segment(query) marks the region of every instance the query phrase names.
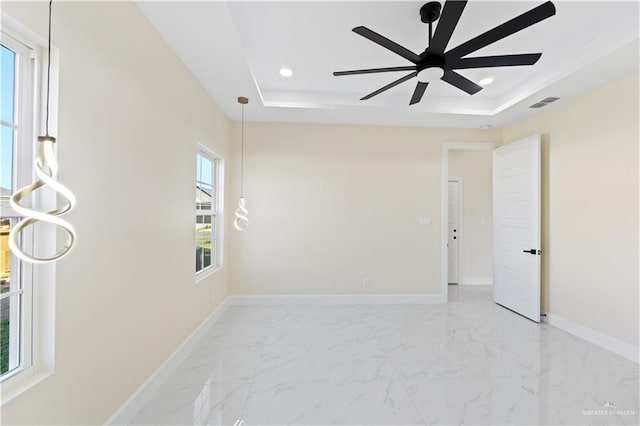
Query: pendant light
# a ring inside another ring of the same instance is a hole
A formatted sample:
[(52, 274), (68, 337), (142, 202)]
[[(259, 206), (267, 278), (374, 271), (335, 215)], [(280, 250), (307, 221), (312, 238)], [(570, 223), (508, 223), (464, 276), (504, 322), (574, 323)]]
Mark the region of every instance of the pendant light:
[(248, 216), (248, 211), (245, 206), (245, 202), (243, 190), (244, 161), (244, 106), (250, 101), (245, 97), (238, 97), (237, 101), (241, 106), (242, 110), (241, 133), (241, 165), (240, 188), (240, 193), (239, 206), (235, 213), (234, 227), (239, 231), (242, 231), (246, 229), (249, 223)]
[[(51, 59), (51, 32), (52, 0), (50, 0), (49, 5), (48, 47), (47, 70), (46, 105), (45, 135), (37, 137), (38, 143), (37, 154), (34, 167), (37, 180), (30, 184), (16, 191), (10, 198), (11, 207), (24, 218), (9, 232), (9, 249), (19, 258), (30, 263), (44, 263), (55, 262), (68, 254), (74, 245), (76, 238), (75, 230), (71, 224), (60, 217), (74, 208), (76, 200), (72, 192), (56, 180), (58, 172), (58, 164), (56, 156), (56, 138), (49, 134), (50, 79)], [(67, 233), (67, 240), (64, 249), (50, 257), (36, 257), (35, 255), (26, 253), (20, 246), (20, 234), (23, 229), (38, 222), (43, 222), (52, 224), (61, 228)], [(20, 205), (20, 201), (34, 193), (38, 189), (46, 186), (50, 187), (67, 202), (63, 206), (47, 212), (42, 212)]]

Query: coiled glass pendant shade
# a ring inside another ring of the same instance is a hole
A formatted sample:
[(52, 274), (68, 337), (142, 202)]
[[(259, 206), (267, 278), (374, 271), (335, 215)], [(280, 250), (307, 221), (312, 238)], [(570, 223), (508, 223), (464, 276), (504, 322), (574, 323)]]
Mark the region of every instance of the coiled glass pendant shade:
[[(39, 136), (38, 141), (38, 151), (35, 164), (36, 181), (16, 191), (10, 199), (11, 207), (24, 218), (13, 227), (9, 235), (9, 246), (11, 251), (22, 260), (34, 263), (46, 263), (55, 261), (65, 256), (72, 248), (76, 238), (76, 232), (70, 223), (60, 217), (70, 211), (75, 206), (76, 200), (72, 192), (56, 180), (58, 169), (58, 165), (54, 149), (55, 138), (48, 136)], [(51, 257), (38, 257), (27, 253), (20, 247), (19, 238), (21, 231), (28, 226), (34, 225), (38, 222), (50, 223), (63, 229), (67, 234), (67, 240), (63, 249)], [(43, 212), (22, 206), (20, 202), (45, 185), (49, 186), (60, 196), (66, 200), (65, 204), (61, 207), (48, 212)]]
[(248, 216), (248, 211), (245, 207), (245, 200), (243, 196), (239, 200), (239, 205), (238, 209), (236, 209), (235, 213), (234, 226), (237, 230), (242, 231), (246, 229), (249, 223)]

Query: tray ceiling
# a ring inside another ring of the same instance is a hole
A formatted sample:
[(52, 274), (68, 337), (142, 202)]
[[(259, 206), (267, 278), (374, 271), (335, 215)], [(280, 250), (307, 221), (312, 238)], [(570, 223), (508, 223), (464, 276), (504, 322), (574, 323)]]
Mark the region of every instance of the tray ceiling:
[[(418, 12), (423, 2), (330, 1), (182, 2), (138, 2), (141, 9), (171, 47), (227, 114), (237, 121), (240, 111), (236, 96), (248, 96), (251, 100), (247, 112), (247, 119), (261, 121), (323, 122), (464, 127), (501, 126), (534, 113), (528, 106), (548, 96), (559, 96), (562, 101), (609, 81), (638, 70), (639, 2), (555, 1), (556, 15), (478, 51), (474, 56), (543, 52), (542, 57), (535, 66), (460, 70), (461, 74), (476, 82), (491, 76), (494, 82), (472, 97), (440, 80), (430, 84), (421, 103), (408, 106), (416, 81), (407, 82), (367, 101), (360, 101), (360, 97), (404, 75), (400, 73), (334, 77), (332, 71), (410, 65), (408, 61), (352, 32), (352, 28), (363, 25), (418, 53), (427, 46), (428, 27), (420, 21)], [(469, 1), (449, 44), (450, 49), (542, 3), (523, 1)], [(293, 76), (286, 78), (279, 74), (281, 67), (293, 69)]]

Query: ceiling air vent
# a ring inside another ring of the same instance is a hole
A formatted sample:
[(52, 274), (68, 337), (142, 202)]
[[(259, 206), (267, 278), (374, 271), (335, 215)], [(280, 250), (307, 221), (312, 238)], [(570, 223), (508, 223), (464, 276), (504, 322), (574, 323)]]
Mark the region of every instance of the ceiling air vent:
[(557, 97), (548, 97), (530, 106), (530, 108), (541, 108), (546, 106), (551, 103), (556, 101), (560, 99)]

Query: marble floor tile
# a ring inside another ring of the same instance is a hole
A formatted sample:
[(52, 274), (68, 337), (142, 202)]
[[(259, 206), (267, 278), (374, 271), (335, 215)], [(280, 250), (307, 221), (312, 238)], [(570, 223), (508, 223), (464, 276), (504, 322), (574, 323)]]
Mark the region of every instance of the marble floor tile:
[(578, 404), (537, 376), (500, 378), (493, 377), (475, 378), (445, 378), (426, 381), (407, 381), (406, 385), (411, 397), (420, 411), (426, 424), (431, 425), (455, 424), (460, 425), (542, 425), (583, 424), (585, 419)]
[(398, 381), (332, 382), (295, 383), (254, 383), (248, 398), (246, 409), (243, 418), (247, 425), (326, 425), (330, 424), (347, 425), (392, 425), (423, 424), (422, 419), (409, 397), (402, 383)]
[(221, 315), (218, 321), (225, 323), (273, 323), (282, 320), (286, 315), (286, 313), (280, 310), (264, 311), (259, 310), (255, 311), (243, 309), (244, 310), (228, 310)]
[(549, 338), (542, 338), (538, 341), (528, 341), (508, 346), (508, 351), (523, 364), (536, 374), (545, 375), (557, 375), (603, 373), (629, 373), (638, 372), (638, 364), (590, 343), (569, 335), (559, 330), (553, 328), (543, 334)]
[(241, 416), (250, 387), (250, 383), (223, 383), (225, 384), (184, 385), (162, 385), (147, 403), (137, 414), (130, 425), (233, 425)]
[(311, 307), (306, 310), (301, 310), (290, 307), (284, 311), (281, 321), (287, 323), (301, 323), (318, 326), (331, 325), (341, 325), (351, 323), (356, 323), (362, 321), (362, 316), (366, 311), (365, 307), (357, 306), (336, 306), (332, 307), (324, 306)]
[(376, 339), (373, 332), (366, 326), (360, 322), (351, 322), (340, 324), (324, 323), (320, 324), (316, 323), (294, 322), (280, 322), (273, 325), (264, 341), (268, 345), (283, 345), (287, 346), (296, 345), (331, 345), (343, 343), (359, 343)]
[(203, 337), (198, 343), (198, 346), (246, 345), (264, 344), (267, 338), (268, 333), (272, 326), (272, 323), (266, 323), (227, 321), (217, 321), (214, 325)]
[(463, 303), (467, 304), (478, 303), (486, 303), (491, 298), (492, 290), (491, 286), (476, 286), (454, 285), (449, 285), (448, 292), (449, 303)]
[(221, 346), (217, 347), (203, 346), (194, 348), (188, 356), (167, 379), (166, 384), (194, 384), (215, 383), (229, 381), (251, 381), (260, 357), (262, 346), (258, 345), (241, 345), (237, 346)]
[(625, 374), (608, 374), (598, 373), (586, 374), (552, 375), (545, 376), (550, 383), (570, 398), (575, 400), (591, 423), (600, 424), (611, 424), (634, 425), (640, 424), (640, 401), (639, 390), (640, 386), (638, 372)]
[(311, 305), (231, 306), (226, 310), (136, 416), (131, 424), (230, 425), (241, 419), (244, 425), (366, 425), (439, 424), (513, 425), (640, 425), (639, 368), (637, 364), (546, 324), (538, 324), (492, 302), (490, 286), (450, 286), (450, 303), (441, 305)]
[(425, 380), (446, 377), (503, 377), (529, 375), (533, 373), (504, 350), (499, 343), (487, 343), (473, 342), (471, 343), (423, 343), (405, 344), (385, 347), (385, 352), (401, 378), (409, 380)]
[(446, 342), (450, 335), (449, 329), (447, 327), (447, 318), (437, 314), (429, 313), (423, 313), (410, 312), (406, 313), (393, 313), (380, 316), (366, 321), (367, 326), (372, 330), (378, 340), (382, 345), (407, 344), (418, 342)]
[(490, 318), (507, 318), (511, 316), (513, 312), (489, 300), (485, 303), (451, 303), (447, 304), (447, 312), (450, 317), (457, 317), (465, 319), (477, 319), (484, 320)]
[(391, 380), (397, 378), (392, 366), (385, 356), (380, 346), (376, 341), (371, 340), (361, 343), (338, 344), (327, 346), (265, 346), (255, 376), (255, 382), (293, 382), (327, 380), (340, 381), (355, 380), (359, 381), (372, 380)]

